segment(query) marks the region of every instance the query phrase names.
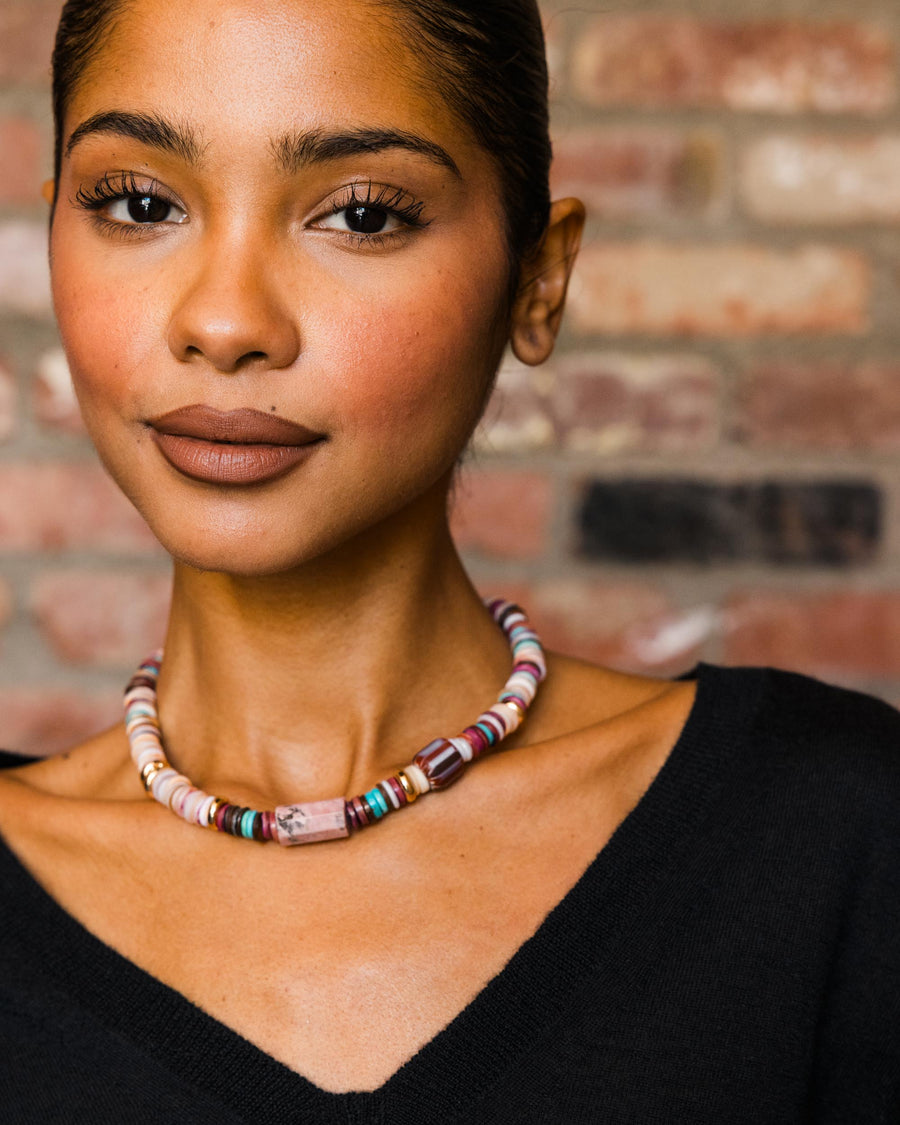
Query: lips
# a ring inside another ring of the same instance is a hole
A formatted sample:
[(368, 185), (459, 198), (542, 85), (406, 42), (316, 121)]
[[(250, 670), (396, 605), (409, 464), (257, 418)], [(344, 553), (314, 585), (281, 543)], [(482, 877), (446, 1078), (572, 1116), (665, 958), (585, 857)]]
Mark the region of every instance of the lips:
[(222, 411), (203, 405), (193, 405), (172, 411), (149, 422), (156, 444), (163, 456), (176, 470), (193, 479), (212, 484), (244, 485), (260, 483), (275, 479), (306, 460), (325, 438), (321, 434), (276, 415), (248, 408)]

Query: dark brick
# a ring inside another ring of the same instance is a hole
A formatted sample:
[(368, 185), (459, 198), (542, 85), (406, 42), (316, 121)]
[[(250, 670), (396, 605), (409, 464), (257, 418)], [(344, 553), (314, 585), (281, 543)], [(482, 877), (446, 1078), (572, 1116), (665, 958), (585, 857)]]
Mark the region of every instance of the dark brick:
[(628, 562), (682, 561), (702, 564), (735, 561), (842, 566), (869, 561), (878, 545), (883, 521), (880, 490), (866, 482), (828, 481), (805, 482), (769, 481), (729, 485), (675, 478), (592, 482), (586, 489), (580, 511), (580, 551), (587, 558)]

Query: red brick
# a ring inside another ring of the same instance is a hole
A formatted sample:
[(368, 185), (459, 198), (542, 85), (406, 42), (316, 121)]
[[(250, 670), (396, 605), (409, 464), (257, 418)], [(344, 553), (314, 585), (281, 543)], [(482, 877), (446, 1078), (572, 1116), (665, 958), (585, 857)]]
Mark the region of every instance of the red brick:
[(867, 327), (871, 279), (867, 260), (855, 251), (813, 244), (785, 251), (749, 244), (703, 245), (671, 244), (648, 240), (625, 243), (596, 243), (585, 248), (579, 260), (570, 303), (572, 322), (580, 333), (654, 333), (742, 337), (770, 333), (814, 332), (819, 333), (860, 332)]
[(759, 447), (836, 450), (900, 451), (900, 364), (869, 362), (844, 364), (794, 363), (784, 361), (764, 365), (749, 371), (740, 382), (736, 394), (734, 436), (737, 440)]
[(900, 219), (900, 137), (896, 133), (861, 138), (775, 135), (750, 144), (743, 158), (740, 177), (741, 193), (747, 210), (756, 218), (773, 223), (810, 223), (829, 224), (875, 222), (894, 222)]
[(56, 26), (62, 4), (60, 0), (5, 0), (0, 7), (0, 82), (12, 82), (49, 83), (50, 58)]
[(555, 444), (556, 436), (549, 405), (549, 397), (555, 382), (553, 368), (549, 366), (529, 367), (509, 356), (499, 371), (496, 385), (481, 422), (473, 438), (474, 447), (484, 453), (510, 453), (536, 451), (550, 448)]
[(4, 309), (30, 315), (49, 314), (51, 309), (46, 224), (13, 220), (0, 224), (0, 313)]
[(18, 394), (15, 381), (11, 372), (0, 362), (0, 442), (6, 441), (15, 431), (17, 423), (17, 404)]
[(104, 695), (44, 687), (0, 688), (0, 747), (38, 756), (53, 754), (68, 748), (110, 726), (121, 718), (121, 694), (112, 691)]
[(55, 348), (43, 353), (38, 362), (33, 383), (33, 406), (36, 418), (45, 426), (56, 431), (78, 434), (85, 433), (85, 428), (75, 394), (66, 357), (61, 348)]
[(626, 671), (668, 671), (685, 669), (695, 662), (698, 642), (694, 631), (688, 638), (686, 647), (676, 643), (660, 644), (661, 631), (672, 628), (677, 616), (665, 595), (655, 587), (637, 582), (609, 582), (568, 579), (535, 583), (528, 591), (516, 591), (548, 648), (606, 666)]
[(553, 400), (554, 413), (564, 449), (577, 453), (614, 454), (626, 451), (672, 451), (707, 448), (717, 440), (719, 415), (719, 372), (705, 358), (687, 355), (629, 355), (622, 353), (585, 353), (559, 362), (559, 375)]
[(159, 574), (116, 572), (65, 571), (45, 573), (34, 581), (31, 593), (31, 609), (42, 631), (56, 654), (71, 664), (131, 668), (163, 641), (170, 597), (170, 578)]
[(505, 559), (527, 559), (540, 555), (545, 548), (552, 501), (552, 486), (548, 477), (539, 473), (504, 470), (465, 470), (457, 484), (452, 503), (452, 527), (455, 541), (462, 550)]
[(38, 203), (40, 199), (41, 169), (41, 136), (34, 122), (22, 117), (0, 118), (0, 166), (3, 170), (0, 180), (0, 203), (16, 205), (21, 204)]
[(860, 676), (900, 677), (900, 592), (859, 592), (835, 590), (811, 593), (750, 590), (735, 595), (728, 606), (725, 657), (729, 663), (766, 664), (836, 678)]
[(598, 106), (627, 105), (658, 107), (726, 107), (744, 111), (786, 113), (809, 111), (832, 113), (878, 113), (895, 103), (894, 51), (889, 34), (875, 25), (853, 22), (813, 22), (790, 20), (739, 22), (705, 21), (687, 16), (645, 15), (611, 15), (598, 17), (587, 27), (573, 55), (574, 88), (587, 103)]
[(0, 552), (52, 551), (81, 548), (111, 552), (144, 554), (158, 545), (141, 518), (102, 470), (94, 463), (5, 463), (0, 466)]
[(564, 135), (555, 140), (551, 184), (554, 197), (575, 196), (583, 200), (593, 214), (604, 219), (624, 219), (654, 217), (668, 218), (708, 212), (722, 191), (721, 140), (709, 132), (686, 133), (659, 129), (630, 127), (586, 130)]

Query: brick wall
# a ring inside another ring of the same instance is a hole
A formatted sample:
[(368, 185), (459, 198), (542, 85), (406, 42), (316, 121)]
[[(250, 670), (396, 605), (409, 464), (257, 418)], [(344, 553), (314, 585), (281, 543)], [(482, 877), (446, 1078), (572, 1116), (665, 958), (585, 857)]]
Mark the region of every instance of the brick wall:
[[(544, 6), (554, 78), (555, 191), (584, 197), (591, 216), (561, 347), (550, 365), (536, 371), (508, 363), (457, 490), (454, 525), (479, 584), (523, 599), (553, 645), (618, 666), (668, 675), (703, 659), (781, 664), (867, 688), (900, 702), (900, 109), (898, 105), (899, 8), (889, 0), (679, 0), (624, 0), (576, 5), (546, 0)], [(45, 216), (36, 188), (49, 166), (47, 59), (59, 0), (0, 0), (0, 745), (50, 751), (117, 715), (119, 689), (135, 661), (160, 635), (167, 605), (166, 562), (139, 520), (98, 469), (83, 436), (50, 316), (45, 265)]]

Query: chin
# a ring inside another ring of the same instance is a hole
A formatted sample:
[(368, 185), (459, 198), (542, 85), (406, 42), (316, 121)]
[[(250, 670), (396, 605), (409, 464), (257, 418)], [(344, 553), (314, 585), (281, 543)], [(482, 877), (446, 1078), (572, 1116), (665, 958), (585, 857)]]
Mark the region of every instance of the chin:
[(239, 578), (264, 578), (277, 576), (298, 569), (324, 552), (311, 547), (305, 550), (293, 544), (291, 548), (276, 545), (257, 537), (256, 541), (219, 543), (207, 541), (201, 544), (169, 543), (161, 539), (162, 544), (175, 561), (198, 571), (224, 574)]

